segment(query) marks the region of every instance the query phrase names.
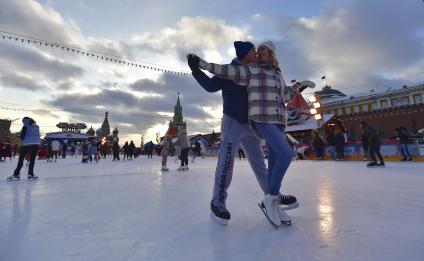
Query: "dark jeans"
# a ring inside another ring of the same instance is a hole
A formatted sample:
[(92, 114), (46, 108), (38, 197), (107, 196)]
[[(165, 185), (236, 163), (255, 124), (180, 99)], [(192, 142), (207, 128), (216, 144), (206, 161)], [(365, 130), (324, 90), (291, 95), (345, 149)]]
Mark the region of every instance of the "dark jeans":
[(23, 162), (27, 154), (30, 154), (30, 161), (28, 173), (30, 176), (30, 174), (34, 174), (33, 169), (34, 169), (35, 159), (37, 155), (39, 149), (39, 145), (29, 145), (25, 146), (22, 146), (19, 156), (19, 158), (17, 166), (14, 172), (14, 175), (20, 175), (20, 171), (23, 165)]
[(187, 166), (188, 164), (188, 154), (189, 148), (185, 148), (181, 150), (181, 166)]
[(316, 149), (316, 154), (317, 158), (323, 158), (323, 148), (319, 147), (321, 148), (316, 148), (315, 151)]
[(245, 159), (246, 157), (244, 151), (241, 149), (240, 148), (238, 152), (239, 158), (239, 159), (243, 159), (241, 158)]
[(400, 147), (401, 153), (403, 157), (404, 158), (406, 159), (411, 158), (411, 155), (408, 148), (408, 143), (400, 143)]
[(113, 160), (120, 160), (119, 154), (119, 150), (113, 150)]
[(336, 148), (337, 158), (340, 159), (344, 159), (344, 144), (336, 144)]
[(380, 161), (380, 162), (384, 162), (383, 158), (380, 152), (380, 144), (373, 144), (369, 146), (369, 151), (370, 157), (372, 161), (373, 162), (377, 162), (376, 157), (377, 156)]

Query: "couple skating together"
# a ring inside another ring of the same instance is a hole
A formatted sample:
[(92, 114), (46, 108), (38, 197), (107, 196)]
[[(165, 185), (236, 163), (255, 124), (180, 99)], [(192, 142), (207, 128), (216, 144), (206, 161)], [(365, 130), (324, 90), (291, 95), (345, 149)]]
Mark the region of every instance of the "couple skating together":
[[(224, 113), (221, 130), (221, 144), (218, 163), (215, 174), (215, 180), (211, 205), (211, 218), (220, 223), (226, 225), (230, 218), (230, 213), (226, 208), (227, 190), (231, 182), (235, 155), (240, 145), (245, 152), (258, 182), (265, 196), (259, 205), (272, 225), (277, 227), (284, 223), (290, 225), (291, 221), (285, 210), (297, 208), (299, 204), (294, 196), (281, 194), (280, 189), (283, 178), (291, 162), (292, 152), (285, 137), (286, 118), (285, 103), (289, 101), (295, 93), (308, 87), (308, 83), (294, 85), (293, 89), (286, 86), (276, 56), (276, 49), (273, 43), (269, 41), (260, 44), (257, 53), (254, 45), (250, 42), (235, 41), (234, 45), (237, 57), (229, 65), (220, 65), (206, 62), (193, 54), (187, 55), (188, 63), (193, 76), (206, 91), (211, 92), (222, 91)], [(267, 169), (261, 146), (260, 138), (266, 140), (268, 148), (268, 169)], [(199, 69), (206, 70), (215, 75), (212, 79)]]

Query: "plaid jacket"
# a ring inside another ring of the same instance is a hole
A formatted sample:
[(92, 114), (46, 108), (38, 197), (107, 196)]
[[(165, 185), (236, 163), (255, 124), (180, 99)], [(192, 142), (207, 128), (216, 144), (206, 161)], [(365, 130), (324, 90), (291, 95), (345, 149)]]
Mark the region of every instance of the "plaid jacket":
[(221, 65), (210, 63), (200, 59), (199, 67), (208, 71), (221, 78), (233, 80), (237, 85), (247, 86), (249, 107), (249, 120), (256, 122), (281, 124), (286, 126), (286, 118), (285, 102), (290, 101), (290, 90), (286, 85), (281, 72), (264, 67), (255, 63), (247, 65)]

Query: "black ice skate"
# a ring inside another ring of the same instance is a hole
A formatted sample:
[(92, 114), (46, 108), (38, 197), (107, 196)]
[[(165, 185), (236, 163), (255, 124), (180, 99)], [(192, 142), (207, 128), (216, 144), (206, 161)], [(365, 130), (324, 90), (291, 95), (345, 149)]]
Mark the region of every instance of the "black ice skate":
[(37, 180), (38, 178), (38, 176), (36, 176), (33, 174), (28, 174), (28, 180)]
[(220, 208), (216, 206), (211, 203), (211, 206), (210, 204), (211, 211), (210, 215), (213, 220), (218, 223), (222, 225), (227, 226), (228, 224), (229, 219), (230, 221), (231, 216), (228, 210), (224, 207), (225, 208)]
[(14, 174), (12, 175), (8, 177), (7, 176), (7, 181), (19, 181), (20, 179), (20, 175), (16, 175)]
[(385, 167), (385, 163), (383, 162), (381, 162), (376, 165), (379, 167), (383, 167), (384, 168)]
[(281, 194), (279, 199), (280, 201), (280, 207), (281, 207), (283, 211), (294, 209), (298, 207), (299, 207), (299, 202), (298, 204), (297, 199), (295, 196), (289, 195), (283, 195)]

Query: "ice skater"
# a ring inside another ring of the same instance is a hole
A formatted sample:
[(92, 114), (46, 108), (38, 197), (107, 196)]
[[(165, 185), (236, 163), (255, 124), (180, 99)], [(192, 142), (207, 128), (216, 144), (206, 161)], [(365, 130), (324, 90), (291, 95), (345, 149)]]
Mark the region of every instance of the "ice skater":
[(98, 159), (97, 152), (97, 144), (95, 140), (93, 140), (88, 146), (88, 158), (90, 162), (91, 163), (93, 159), (94, 159), (97, 164)]
[(59, 154), (60, 146), (60, 142), (57, 140), (53, 140), (51, 144), (52, 150), (52, 155), (51, 160), (53, 160), (53, 155), (54, 157), (54, 162), (56, 162)]
[(395, 129), (395, 130), (397, 133), (398, 138), (399, 142), (399, 148), (402, 155), (402, 157), (401, 161), (412, 161), (412, 158), (408, 148), (409, 136), (406, 127), (402, 126)]
[(13, 175), (9, 176), (7, 180), (20, 180), (20, 171), (23, 165), (24, 158), (28, 153), (29, 157), (28, 179), (37, 179), (39, 176), (34, 175), (34, 171), (35, 159), (37, 155), (39, 149), (40, 141), (40, 134), (39, 127), (33, 119), (29, 117), (23, 117), (22, 121), (24, 125), (21, 131), (20, 136), (22, 140), (22, 146), (20, 151), (18, 163), (16, 168), (14, 171)]
[[(380, 152), (380, 148), (381, 142), (378, 136), (375, 131), (367, 122), (363, 121), (362, 121), (360, 125), (368, 141), (369, 147), (369, 155), (371, 159), (371, 162), (367, 163), (367, 167), (384, 167), (385, 165), (383, 158)], [(376, 155), (380, 161), (378, 164), (377, 162)]]
[[(247, 155), (248, 160), (265, 195), (266, 206), (270, 215), (273, 214), (273, 224), (277, 226), (291, 221), (283, 209), (298, 207), (298, 203), (294, 196), (279, 194), (282, 178), (291, 160), (291, 151), (283, 136), (284, 130), (281, 125), (285, 125), (285, 114), (282, 94), (284, 82), (270, 62), (271, 57), (260, 55), (263, 65), (256, 64), (256, 52), (253, 43), (238, 41), (234, 43), (237, 56), (230, 65), (224, 65), (208, 64), (194, 55), (187, 55), (189, 65), (195, 78), (206, 91), (211, 92), (222, 91), (224, 114), (222, 126), (222, 138), (218, 163), (215, 174), (215, 180), (211, 205), (211, 217), (219, 222), (227, 224), (231, 216), (226, 207), (227, 191), (232, 178), (234, 159), (240, 143)], [(271, 76), (268, 82), (275, 84), (270, 89), (277, 99), (263, 101), (253, 100), (252, 96), (263, 97), (267, 96), (271, 97), (271, 93), (262, 96), (252, 89), (260, 90), (260, 86), (249, 86), (250, 79), (267, 79)], [(262, 125), (258, 128), (266, 135), (275, 148), (269, 147), (271, 156), (269, 160), (270, 167), (267, 171), (260, 142), (250, 127), (248, 118), (255, 129), (256, 133), (259, 134), (256, 122)], [(199, 66), (218, 76), (211, 79), (199, 69)], [(272, 108), (259, 108), (254, 104), (266, 104), (270, 103)], [(273, 47), (273, 43), (267, 42), (263, 47), (267, 44)], [(269, 113), (258, 114), (258, 110)], [(264, 119), (265, 123), (260, 123), (259, 119)], [(261, 68), (262, 74), (258, 73)], [(248, 86), (247, 90), (243, 86)]]
[(201, 145), (199, 141), (197, 139), (194, 143), (194, 148), (192, 148), (192, 154), (193, 158), (192, 159), (192, 163), (195, 163), (195, 160), (196, 158), (202, 156), (200, 157), (204, 158), (204, 154), (203, 156)]
[(161, 152), (162, 158), (162, 165), (161, 170), (164, 171), (169, 171), (169, 169), (167, 166), (167, 157), (171, 154), (173, 145), (172, 144), (172, 137), (167, 133), (164, 138), (163, 143), (163, 147)]
[(176, 145), (180, 147), (181, 153), (181, 164), (179, 168), (178, 167), (178, 171), (184, 171), (189, 170), (188, 163), (188, 153), (190, 148), (190, 144), (188, 139), (186, 127), (183, 126), (179, 128), (178, 133), (178, 137), (176, 143)]

